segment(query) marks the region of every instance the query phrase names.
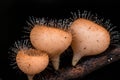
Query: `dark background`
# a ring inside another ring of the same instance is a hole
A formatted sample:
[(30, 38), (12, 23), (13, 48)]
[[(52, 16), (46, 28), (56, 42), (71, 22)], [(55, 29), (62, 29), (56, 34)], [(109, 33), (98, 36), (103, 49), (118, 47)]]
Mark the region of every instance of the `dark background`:
[[(16, 71), (12, 69), (9, 65), (8, 56), (8, 49), (14, 42), (15, 41), (20, 39), (21, 35), (23, 35), (21, 31), (25, 25), (26, 24), (25, 22), (28, 18), (30, 16), (41, 17), (58, 18), (56, 19), (64, 18), (68, 18), (70, 15), (70, 11), (75, 11), (79, 9), (82, 10), (86, 10), (90, 11), (95, 12), (107, 19), (110, 19), (112, 24), (116, 26), (120, 27), (120, 21), (119, 23), (120, 17), (120, 9), (119, 2), (113, 1), (107, 0), (109, 1), (97, 1), (99, 0), (94, 1), (84, 0), (85, 1), (69, 0), (32, 0), (23, 0), (25, 1), (19, 0), (4, 0), (4, 3), (2, 0), (0, 3), (0, 25), (1, 23), (0, 30), (0, 80), (2, 79), (3, 80), (27, 80), (25, 75), (23, 74), (16, 74)], [(120, 78), (120, 60), (109, 65), (97, 70), (83, 78), (83, 80), (119, 80)]]

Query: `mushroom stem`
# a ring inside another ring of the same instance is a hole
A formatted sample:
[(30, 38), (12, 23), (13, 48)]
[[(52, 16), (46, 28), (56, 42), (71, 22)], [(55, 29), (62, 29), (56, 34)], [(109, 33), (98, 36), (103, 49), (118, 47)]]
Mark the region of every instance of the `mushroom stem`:
[(29, 80), (33, 80), (34, 75), (27, 75), (28, 79)]
[(80, 53), (75, 53), (73, 54), (72, 65), (74, 66), (78, 63), (82, 56)]
[(59, 68), (59, 64), (60, 60), (58, 59), (60, 59), (60, 55), (57, 55), (53, 57), (52, 56), (51, 61), (55, 70), (58, 70)]

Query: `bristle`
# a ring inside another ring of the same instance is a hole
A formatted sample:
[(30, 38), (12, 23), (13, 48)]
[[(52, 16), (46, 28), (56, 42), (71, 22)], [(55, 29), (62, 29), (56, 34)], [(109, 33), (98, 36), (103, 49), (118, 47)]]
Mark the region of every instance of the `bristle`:
[(36, 18), (32, 16), (28, 18), (30, 19), (26, 21), (27, 25), (27, 26), (24, 27), (24, 33), (28, 33), (29, 34), (32, 28), (36, 25), (47, 25), (47, 19), (43, 18)]
[(67, 30), (69, 26), (69, 24), (68, 26), (69, 22), (68, 19), (59, 19), (56, 23), (56, 25), (59, 27), (56, 27), (64, 30)]
[[(101, 20), (98, 19), (98, 16), (95, 12), (94, 14), (90, 11), (85, 11), (87, 10), (81, 11), (79, 10), (75, 12), (71, 12), (72, 16), (70, 19), (73, 21), (74, 21), (79, 18), (82, 18), (90, 20), (94, 22), (99, 23)], [(102, 20), (103, 20), (103, 19), (102, 18)]]
[(112, 24), (110, 23), (110, 19), (109, 19), (107, 20), (102, 24), (106, 27), (107, 31), (108, 30), (110, 29)]
[(26, 21), (27, 25), (28, 26), (25, 26), (23, 30), (26, 35), (27, 33), (28, 36), (25, 36), (24, 34), (23, 38), (26, 38), (30, 36), (29, 35), (30, 33), (34, 26), (37, 25), (44, 26), (57, 28), (65, 30), (69, 29), (68, 28), (69, 23), (68, 19), (58, 19), (60, 20), (55, 19), (43, 18), (38, 18), (31, 16), (33, 17), (29, 17), (29, 20)]
[(54, 19), (50, 19), (47, 24), (46, 26), (50, 27), (59, 28), (57, 29), (67, 30), (68, 28), (69, 21), (66, 19), (58, 19), (60, 20)]
[(94, 22), (99, 25), (100, 25), (106, 29), (110, 34), (111, 40), (111, 44), (116, 44), (120, 43), (120, 39), (119, 41), (120, 37), (120, 31), (117, 31), (117, 26), (114, 26), (110, 21), (110, 19), (105, 20), (104, 18), (100, 16), (96, 13), (92, 13), (91, 11), (85, 11), (87, 10), (81, 11), (79, 10), (75, 12), (71, 12), (72, 17), (70, 17), (69, 22), (69, 24), (72, 24), (76, 19), (83, 18)]

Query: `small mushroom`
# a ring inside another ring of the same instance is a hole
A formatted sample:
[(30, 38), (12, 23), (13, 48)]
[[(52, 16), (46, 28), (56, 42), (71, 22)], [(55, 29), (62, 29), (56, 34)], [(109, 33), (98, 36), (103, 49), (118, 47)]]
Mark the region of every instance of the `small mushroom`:
[(22, 71), (26, 74), (27, 74), (29, 80), (32, 80), (35, 74), (42, 72), (47, 66), (49, 62), (49, 58), (47, 54), (44, 52), (38, 50), (32, 49), (22, 49), (18, 51), (16, 58), (16, 62), (21, 71)]

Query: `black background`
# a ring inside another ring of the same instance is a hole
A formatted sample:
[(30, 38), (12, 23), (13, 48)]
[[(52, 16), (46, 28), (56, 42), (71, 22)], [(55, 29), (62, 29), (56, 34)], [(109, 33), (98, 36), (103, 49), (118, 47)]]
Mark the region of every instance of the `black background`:
[[(120, 22), (119, 24), (120, 17), (120, 13), (119, 2), (110, 1), (97, 1), (99, 0), (93, 1), (86, 0), (82, 1), (72, 0), (71, 1), (69, 0), (63, 1), (65, 0), (28, 0), (24, 1), (20, 0), (4, 0), (4, 2), (1, 1), (0, 4), (0, 25), (1, 23), (0, 30), (0, 79), (5, 80), (27, 80), (25, 75), (21, 74), (22, 75), (15, 74), (17, 73), (13, 70), (11, 68), (8, 63), (9, 63), (8, 58), (8, 49), (16, 40), (20, 39), (21, 35), (23, 35), (21, 32), (22, 29), (25, 24), (26, 18), (27, 20), (29, 16), (41, 17), (58, 18), (68, 18), (70, 15), (70, 11), (75, 11), (79, 9), (82, 10), (86, 10), (90, 11), (95, 12), (104, 17), (107, 19), (110, 19), (112, 24), (113, 24), (116, 26), (120, 27)], [(105, 79), (112, 80), (119, 80), (120, 78), (120, 60), (109, 65), (95, 71), (89, 75), (84, 78), (83, 80), (107, 80)]]

